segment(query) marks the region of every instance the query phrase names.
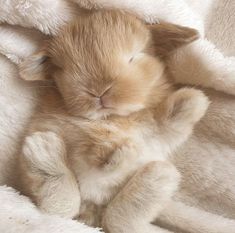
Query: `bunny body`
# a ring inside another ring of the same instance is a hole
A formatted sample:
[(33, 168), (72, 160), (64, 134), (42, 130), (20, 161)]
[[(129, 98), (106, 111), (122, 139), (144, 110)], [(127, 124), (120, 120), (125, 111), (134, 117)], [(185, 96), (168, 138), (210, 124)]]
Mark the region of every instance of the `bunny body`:
[(114, 233), (119, 232), (166, 232), (160, 228), (154, 227), (151, 223), (169, 202), (179, 183), (179, 173), (169, 161), (169, 154), (190, 136), (194, 126), (204, 114), (208, 106), (208, 100), (201, 92), (190, 88), (185, 88), (174, 92), (167, 77), (167, 73), (165, 69), (164, 58), (173, 50), (196, 39), (197, 35), (195, 30), (165, 23), (146, 26), (141, 20), (124, 12), (103, 10), (84, 14), (84, 18), (80, 18), (78, 22), (73, 22), (57, 36), (51, 39), (42, 51), (27, 59), (21, 66), (20, 73), (25, 80), (42, 80), (53, 79), (55, 84), (42, 98), (28, 131), (20, 161), (20, 170), (23, 192), (31, 197), (41, 209), (47, 212), (67, 217), (76, 217), (90, 225), (101, 226), (108, 232)]

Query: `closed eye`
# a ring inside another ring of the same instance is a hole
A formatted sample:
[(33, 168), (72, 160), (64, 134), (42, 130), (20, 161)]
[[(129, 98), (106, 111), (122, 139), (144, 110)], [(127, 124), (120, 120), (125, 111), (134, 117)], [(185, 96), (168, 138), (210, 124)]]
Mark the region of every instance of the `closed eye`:
[(90, 96), (94, 98), (97, 98), (98, 96), (91, 92), (90, 91), (86, 91), (86, 93)]
[(108, 86), (103, 92), (100, 97), (106, 94), (112, 87), (113, 86)]
[(94, 98), (99, 98), (106, 94), (112, 87), (113, 86), (109, 86), (100, 94), (99, 95), (94, 93), (90, 91), (86, 91), (86, 93), (90, 96)]
[(134, 60), (134, 56), (129, 59), (129, 63), (130, 63)]
[(143, 57), (144, 53), (140, 52), (136, 54), (129, 59), (129, 63), (131, 63), (135, 60)]

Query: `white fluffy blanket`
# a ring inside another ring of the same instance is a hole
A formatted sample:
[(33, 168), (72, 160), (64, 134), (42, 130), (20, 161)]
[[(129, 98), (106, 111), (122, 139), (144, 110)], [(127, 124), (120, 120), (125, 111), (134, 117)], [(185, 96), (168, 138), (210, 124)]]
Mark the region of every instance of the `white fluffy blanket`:
[(1, 207), (0, 216), (1, 220), (0, 225), (0, 232), (5, 233), (43, 233), (47, 232), (52, 233), (98, 233), (99, 231), (91, 228), (84, 225), (68, 219), (63, 219), (59, 217), (55, 216), (51, 216), (44, 214), (40, 213), (36, 207), (31, 203), (29, 199), (24, 196), (21, 196), (12, 189), (1, 185), (0, 189), (0, 193)]
[[(41, 87), (30, 85), (20, 80), (17, 70), (17, 65), (27, 56), (33, 53), (39, 46), (46, 34), (55, 34), (60, 26), (69, 21), (77, 7), (67, 0), (0, 0), (0, 52), (0, 185), (14, 186), (17, 181), (15, 158), (19, 149), (25, 128), (37, 101), (37, 93)], [(112, 0), (72, 0), (82, 6), (89, 7), (118, 7), (133, 11), (146, 20), (152, 22), (161, 19), (197, 28), (203, 37), (198, 41), (175, 54), (172, 59), (171, 66), (176, 81), (185, 84), (190, 84), (208, 87), (231, 94), (235, 94), (235, 36), (235, 4), (234, 0)], [(212, 101), (212, 105), (206, 117), (196, 130), (194, 135), (189, 142), (177, 155), (175, 161), (176, 165), (183, 174), (183, 183), (177, 198), (190, 205), (221, 215), (235, 219), (235, 98), (219, 92), (213, 92), (209, 91), (208, 94)], [(5, 186), (0, 186), (0, 232), (9, 233), (22, 233), (65, 232), (94, 233), (99, 231), (70, 220), (43, 214), (26, 198), (21, 196), (12, 189)], [(185, 232), (205, 233), (235, 233), (235, 221), (228, 220), (230, 228), (226, 229), (226, 219), (219, 217), (216, 227), (207, 232), (202, 229), (181, 225)], [(207, 223), (214, 225), (211, 221)], [(201, 213), (199, 210), (198, 219)]]

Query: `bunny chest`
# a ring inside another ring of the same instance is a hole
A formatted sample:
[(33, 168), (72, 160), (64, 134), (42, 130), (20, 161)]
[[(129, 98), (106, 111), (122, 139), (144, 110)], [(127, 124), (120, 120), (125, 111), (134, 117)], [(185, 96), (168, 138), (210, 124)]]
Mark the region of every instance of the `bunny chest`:
[[(101, 126), (112, 131), (114, 136), (104, 141), (104, 146), (110, 141), (120, 140), (121, 142), (118, 147), (114, 147), (114, 150), (109, 151), (108, 160), (101, 166), (95, 166), (87, 161), (86, 156), (92, 156), (88, 154), (82, 157), (77, 156), (72, 165), (76, 175), (79, 184), (82, 200), (91, 202), (97, 205), (106, 205), (129, 179), (139, 168), (152, 161), (162, 161), (167, 159), (167, 154), (162, 145), (160, 135), (158, 135), (153, 125), (150, 124), (146, 125), (134, 125), (134, 127), (130, 127), (123, 129), (109, 123)], [(95, 154), (93, 158), (97, 158)]]

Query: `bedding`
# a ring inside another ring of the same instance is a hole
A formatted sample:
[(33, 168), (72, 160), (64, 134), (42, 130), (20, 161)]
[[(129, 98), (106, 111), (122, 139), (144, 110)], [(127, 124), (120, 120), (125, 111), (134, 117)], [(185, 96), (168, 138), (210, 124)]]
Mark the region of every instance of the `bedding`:
[[(26, 57), (35, 52), (45, 38), (58, 32), (59, 28), (79, 13), (78, 7), (118, 7), (134, 12), (148, 22), (156, 22), (160, 20), (164, 20), (198, 29), (202, 39), (171, 56), (170, 65), (176, 82), (183, 84), (190, 84), (203, 89), (211, 100), (211, 106), (206, 116), (196, 128), (194, 134), (186, 144), (174, 156), (173, 161), (182, 174), (182, 185), (175, 198), (194, 208), (198, 209), (198, 215), (193, 218), (200, 217), (201, 210), (207, 211), (205, 216), (213, 215), (212, 219), (216, 220), (217, 226), (210, 232), (225, 233), (235, 233), (235, 189), (235, 100), (233, 96), (235, 92), (235, 23), (235, 0), (208, 0), (204, 1), (182, 0), (76, 0), (0, 0), (0, 130), (0, 186), (0, 198), (1, 202), (0, 213), (0, 232), (12, 233), (37, 232), (72, 232), (91, 233), (99, 232), (99, 229), (90, 228), (74, 221), (44, 214), (39, 211), (27, 198), (20, 195), (10, 186), (17, 188), (17, 165), (15, 160), (24, 136), (24, 130), (37, 102), (40, 90), (47, 87), (41, 84), (28, 84), (19, 78), (17, 66)], [(174, 232), (188, 232), (205, 233), (203, 229), (182, 225), (180, 230), (174, 229), (174, 221), (171, 226)], [(160, 219), (160, 224), (164, 224), (164, 219)], [(212, 223), (208, 219), (208, 224)], [(204, 89), (211, 88), (216, 90)]]

